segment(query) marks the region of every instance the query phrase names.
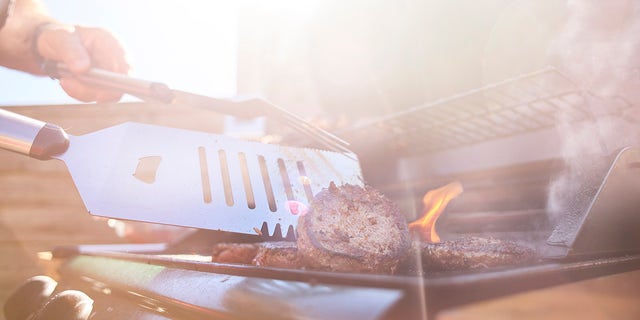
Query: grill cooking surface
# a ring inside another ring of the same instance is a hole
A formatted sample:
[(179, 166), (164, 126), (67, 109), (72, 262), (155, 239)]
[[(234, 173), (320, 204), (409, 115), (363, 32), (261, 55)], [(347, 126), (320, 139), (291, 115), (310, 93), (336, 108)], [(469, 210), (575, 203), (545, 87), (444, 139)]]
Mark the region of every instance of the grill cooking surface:
[[(270, 268), (242, 265), (211, 263), (207, 255), (177, 254), (154, 254), (93, 251), (71, 257), (60, 270), (64, 279), (69, 279), (77, 285), (103, 292), (109, 292), (110, 296), (143, 299), (149, 308), (155, 308), (159, 313), (180, 314), (199, 319), (209, 315), (229, 313), (229, 305), (240, 304), (246, 299), (276, 301), (289, 312), (301, 312), (298, 316), (313, 314), (316, 309), (331, 309), (340, 304), (333, 299), (324, 299), (328, 293), (368, 293), (370, 301), (361, 305), (351, 304), (349, 314), (360, 314), (365, 318), (379, 318), (383, 315), (391, 318), (400, 315), (410, 318), (420, 318), (426, 315), (432, 316), (442, 309), (516, 293), (640, 268), (640, 254), (596, 258), (577, 261), (540, 261), (531, 265), (507, 268), (497, 268), (471, 272), (449, 272), (422, 276), (410, 275), (384, 275), (326, 272), (292, 269)], [(297, 299), (292, 298), (292, 294), (299, 298), (305, 297), (315, 306), (310, 310), (296, 310)], [(252, 310), (257, 314), (269, 314), (272, 304), (252, 305)], [(398, 310), (393, 306), (402, 305), (407, 301), (413, 301), (411, 309)], [(206, 298), (213, 293), (218, 298), (211, 300)], [(335, 309), (344, 313), (343, 306)], [(367, 312), (360, 309), (374, 309)], [(420, 311), (420, 306), (427, 308)]]

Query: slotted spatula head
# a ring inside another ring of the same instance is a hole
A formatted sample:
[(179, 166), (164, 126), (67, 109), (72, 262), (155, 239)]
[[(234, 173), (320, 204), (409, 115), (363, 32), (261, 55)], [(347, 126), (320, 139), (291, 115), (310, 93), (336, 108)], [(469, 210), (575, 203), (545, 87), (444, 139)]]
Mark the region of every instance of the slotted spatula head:
[(136, 123), (126, 123), (80, 136), (70, 136), (69, 149), (57, 158), (64, 161), (89, 213), (99, 216), (207, 229), (254, 234), (266, 229), (271, 236), (278, 227), (284, 235), (296, 228), (298, 212), (295, 205), (309, 203), (314, 194), (327, 187), (330, 183), (364, 185), (357, 157), (352, 153), (280, 146), (240, 140), (226, 136)]

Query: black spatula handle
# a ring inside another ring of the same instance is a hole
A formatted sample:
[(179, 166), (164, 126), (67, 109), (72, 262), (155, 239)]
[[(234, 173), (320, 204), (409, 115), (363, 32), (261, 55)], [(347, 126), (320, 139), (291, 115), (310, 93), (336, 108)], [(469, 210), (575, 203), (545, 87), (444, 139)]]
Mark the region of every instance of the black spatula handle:
[(66, 132), (59, 126), (34, 119), (9, 111), (5, 109), (0, 109), (0, 148), (11, 151), (17, 152), (41, 160), (46, 160), (63, 153), (69, 148), (69, 138)]

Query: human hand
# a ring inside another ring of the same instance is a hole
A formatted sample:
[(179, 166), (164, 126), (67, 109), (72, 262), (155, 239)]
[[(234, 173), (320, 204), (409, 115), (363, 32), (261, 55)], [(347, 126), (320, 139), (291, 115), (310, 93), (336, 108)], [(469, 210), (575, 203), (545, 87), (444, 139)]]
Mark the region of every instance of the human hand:
[[(73, 74), (81, 74), (93, 67), (124, 74), (129, 72), (130, 66), (127, 61), (125, 52), (119, 41), (109, 32), (103, 29), (51, 23), (41, 26), (36, 35), (34, 46), (34, 51), (40, 55), (42, 59), (65, 63)], [(122, 93), (86, 84), (72, 77), (62, 77), (59, 83), (69, 96), (84, 102), (110, 102), (117, 101), (121, 98)]]

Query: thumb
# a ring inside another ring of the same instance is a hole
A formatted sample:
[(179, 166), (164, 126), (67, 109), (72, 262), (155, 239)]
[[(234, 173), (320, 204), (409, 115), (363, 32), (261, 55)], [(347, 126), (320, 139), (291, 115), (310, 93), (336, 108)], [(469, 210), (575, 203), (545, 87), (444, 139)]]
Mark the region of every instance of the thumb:
[(43, 26), (36, 41), (37, 50), (43, 59), (56, 61), (65, 63), (71, 72), (76, 73), (82, 73), (87, 71), (90, 67), (91, 63), (89, 55), (81, 40), (77, 35), (73, 26), (60, 24), (49, 24)]

